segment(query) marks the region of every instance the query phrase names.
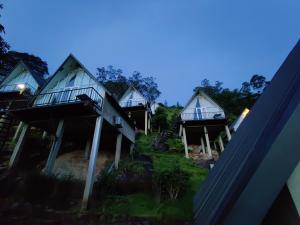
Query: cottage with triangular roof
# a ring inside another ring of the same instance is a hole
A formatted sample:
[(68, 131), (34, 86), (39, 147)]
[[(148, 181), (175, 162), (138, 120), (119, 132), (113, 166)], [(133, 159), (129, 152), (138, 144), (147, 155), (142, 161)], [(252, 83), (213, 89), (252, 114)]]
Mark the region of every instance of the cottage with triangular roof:
[(216, 141), (217, 137), (222, 152), (224, 148), (223, 140), (220, 134), (225, 129), (229, 141), (231, 139), (231, 135), (229, 129), (227, 125), (227, 120), (223, 109), (209, 96), (202, 90), (198, 88), (183, 109), (180, 114), (180, 125), (179, 136), (181, 136), (184, 144), (185, 150), (185, 156), (189, 157), (188, 149), (189, 145), (194, 146), (200, 146), (200, 150), (204, 153), (208, 155), (209, 158), (212, 158), (212, 153), (211, 142)]
[(120, 106), (121, 106), (135, 124), (138, 131), (144, 132), (146, 136), (147, 135), (151, 128), (151, 109), (150, 104), (147, 100), (135, 87), (131, 86), (130, 86), (122, 96), (119, 101)]
[(112, 96), (78, 60), (70, 54), (39, 93), (34, 97), (32, 106), (9, 111), (12, 115), (21, 120), (24, 124), (12, 155), (9, 166), (12, 167), (16, 166), (19, 157), (22, 151), (24, 143), (30, 131), (30, 127), (35, 127), (47, 132), (50, 135), (54, 136), (54, 140), (45, 166), (43, 170), (45, 174), (53, 174), (54, 167), (56, 159), (60, 153), (64, 140), (74, 141), (79, 140), (83, 143), (80, 154), (87, 157), (87, 169), (86, 180), (82, 204), (84, 210), (88, 205), (88, 200), (91, 195), (96, 174), (96, 167), (99, 149), (102, 149), (101, 154), (107, 153), (108, 157), (107, 163), (113, 162), (110, 167), (114, 166), (117, 170), (121, 154), (132, 151), (135, 140), (135, 132), (134, 125), (127, 115)]

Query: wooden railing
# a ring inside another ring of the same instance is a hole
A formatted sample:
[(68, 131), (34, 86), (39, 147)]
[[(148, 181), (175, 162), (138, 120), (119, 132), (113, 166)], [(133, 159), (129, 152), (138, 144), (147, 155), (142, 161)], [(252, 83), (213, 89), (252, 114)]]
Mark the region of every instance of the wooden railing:
[(225, 117), (225, 115), (223, 111), (208, 111), (210, 112), (206, 112), (196, 113), (197, 112), (189, 113), (181, 113), (181, 119), (184, 120), (203, 120), (216, 119), (214, 120), (220, 119), (224, 119)]
[(103, 97), (92, 87), (89, 87), (85, 88), (77, 88), (71, 89), (71, 88), (66, 90), (49, 92), (40, 94), (37, 95), (33, 104), (33, 106), (57, 105), (61, 104), (65, 104), (77, 102), (81, 101), (80, 96), (85, 96), (89, 99), (93, 101), (99, 108), (102, 108), (103, 104)]
[(128, 100), (119, 102), (119, 103), (121, 107), (132, 107), (139, 106), (143, 106), (147, 104), (147, 101), (143, 99), (138, 99), (140, 100), (133, 100), (135, 101)]

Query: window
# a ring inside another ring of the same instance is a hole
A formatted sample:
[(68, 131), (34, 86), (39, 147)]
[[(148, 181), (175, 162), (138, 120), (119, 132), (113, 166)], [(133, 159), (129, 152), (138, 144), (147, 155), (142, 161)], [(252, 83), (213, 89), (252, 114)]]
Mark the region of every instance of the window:
[(127, 107), (131, 107), (132, 105), (133, 94), (132, 92), (128, 100), (126, 105)]
[(198, 97), (197, 100), (195, 109), (194, 114), (194, 119), (196, 120), (200, 120), (202, 119), (202, 115), (200, 101)]
[(76, 74), (66, 83), (65, 87), (73, 87), (75, 83), (76, 75)]

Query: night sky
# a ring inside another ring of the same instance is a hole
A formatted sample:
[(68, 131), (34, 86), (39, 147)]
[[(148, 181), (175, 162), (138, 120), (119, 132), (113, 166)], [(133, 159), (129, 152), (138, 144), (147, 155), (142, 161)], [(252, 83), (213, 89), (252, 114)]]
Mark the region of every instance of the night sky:
[(207, 78), (213, 82), (217, 80), (224, 82), (224, 87), (235, 88), (240, 88), (243, 81), (248, 81), (253, 74), (262, 74), (270, 80), (285, 58), (300, 37), (300, 1), (296, 0), (269, 1), (255, 0), (248, 1), (238, 0), (149, 0), (124, 0), (90, 1), (68, 0), (4, 0), (1, 21), (6, 29), (5, 39), (11, 46), (13, 50), (30, 53), (38, 56), (48, 62), (50, 75), (52, 74), (68, 55), (72, 52), (94, 75), (97, 67), (112, 65), (117, 68), (122, 68), (126, 76), (136, 70), (145, 75), (155, 76), (162, 94), (158, 101), (167, 101), (169, 105), (174, 104), (178, 101), (183, 105), (188, 100), (194, 87), (199, 85), (202, 79)]

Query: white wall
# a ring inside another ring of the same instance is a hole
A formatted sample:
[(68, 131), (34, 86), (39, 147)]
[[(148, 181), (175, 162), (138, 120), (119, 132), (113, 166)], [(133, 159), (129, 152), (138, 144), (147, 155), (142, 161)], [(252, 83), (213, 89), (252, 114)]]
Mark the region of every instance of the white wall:
[(202, 115), (203, 120), (204, 119), (213, 119), (214, 115), (220, 113), (224, 118), (225, 116), (225, 114), (223, 110), (214, 102), (205, 96), (198, 94), (200, 95), (195, 96), (191, 102), (189, 104), (184, 110), (181, 114), (181, 118), (184, 120), (194, 120), (195, 114), (194, 116), (196, 105), (197, 100), (198, 98), (200, 103)]
[(146, 99), (137, 91), (133, 89), (132, 89), (129, 91), (123, 96), (122, 97), (119, 102), (119, 103), (122, 107), (126, 107), (127, 105), (127, 103), (131, 95), (132, 94), (133, 94), (132, 103), (131, 107), (132, 106), (136, 106), (140, 104), (146, 104)]
[[(11, 79), (8, 79), (1, 84), (2, 88), (1, 86), (0, 90), (5, 91), (12, 91), (16, 89), (16, 85), (21, 84), (28, 84), (27, 89), (28, 87), (33, 95), (36, 91), (39, 85), (38, 84), (29, 72), (29, 71), (26, 70), (24, 71), (14, 76), (13, 75)], [(5, 86), (6, 84), (6, 88)]]
[[(103, 86), (98, 83), (93, 79), (81, 68), (77, 68), (77, 69), (72, 70), (66, 74), (67, 73), (56, 74), (57, 77), (54, 77), (47, 86), (43, 89), (42, 93), (48, 93), (57, 92), (65, 90), (66, 86), (66, 85), (75, 74), (76, 76), (74, 83), (74, 86), (70, 87), (67, 88), (70, 89), (76, 89), (93, 87), (102, 97), (105, 95), (105, 90)], [(43, 102), (51, 101), (52, 96), (48, 95), (43, 95), (45, 96), (40, 96), (36, 99), (35, 104), (43, 104)], [(79, 90), (75, 92), (74, 91), (71, 97), (70, 95), (70, 99), (76, 100), (75, 99), (78, 94), (82, 94), (86, 92), (87, 95), (91, 97), (90, 94), (90, 89), (85, 89), (87, 90)], [(96, 98), (96, 94), (94, 97)], [(91, 98), (94, 100), (97, 100), (95, 99)]]

